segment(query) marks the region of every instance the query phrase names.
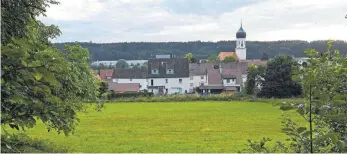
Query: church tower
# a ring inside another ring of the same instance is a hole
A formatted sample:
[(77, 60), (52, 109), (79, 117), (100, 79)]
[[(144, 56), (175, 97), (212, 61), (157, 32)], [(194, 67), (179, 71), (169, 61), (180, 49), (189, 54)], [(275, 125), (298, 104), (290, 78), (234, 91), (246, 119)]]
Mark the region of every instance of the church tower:
[(246, 51), (246, 33), (243, 29), (242, 24), (242, 20), (241, 22), (241, 26), (239, 30), (237, 31), (236, 36), (236, 46), (235, 50), (237, 55), (240, 60), (245, 60), (247, 59), (246, 54), (247, 56)]

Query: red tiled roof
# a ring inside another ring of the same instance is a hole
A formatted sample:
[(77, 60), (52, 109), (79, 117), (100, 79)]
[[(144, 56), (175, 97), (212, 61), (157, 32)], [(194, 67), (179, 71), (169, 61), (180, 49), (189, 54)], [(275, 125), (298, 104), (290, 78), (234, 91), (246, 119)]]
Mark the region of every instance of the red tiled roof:
[(236, 57), (237, 61), (239, 59), (236, 53), (234, 52), (220, 52), (218, 56), (221, 61), (222, 61), (227, 57), (231, 56)]
[(104, 70), (100, 70), (100, 78), (104, 80), (105, 79), (107, 78), (105, 77), (112, 77), (114, 70), (112, 69), (102, 69)]
[(109, 83), (109, 89), (112, 90), (117, 93), (132, 92), (139, 92), (140, 88), (140, 84), (138, 83)]

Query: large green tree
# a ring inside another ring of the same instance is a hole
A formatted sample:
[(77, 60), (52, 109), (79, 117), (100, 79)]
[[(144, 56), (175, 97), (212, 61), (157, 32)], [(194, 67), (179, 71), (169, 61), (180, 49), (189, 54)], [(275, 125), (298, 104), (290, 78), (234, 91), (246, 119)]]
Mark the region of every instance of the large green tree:
[[(1, 0), (1, 40), (2, 44), (6, 44), (10, 42), (11, 38), (29, 38), (29, 32), (32, 28), (41, 27), (41, 30), (36, 33), (41, 33), (40, 38), (42, 40), (58, 35), (56, 34), (58, 33), (52, 32), (57, 30), (57, 27), (53, 25), (49, 26), (46, 26), (36, 19), (37, 16), (41, 15), (45, 16), (46, 9), (52, 4), (60, 4), (54, 0)], [(32, 22), (38, 23), (33, 26), (27, 26), (32, 24)], [(42, 28), (45, 27), (45, 29)]]
[(279, 141), (271, 149), (264, 144), (270, 140), (265, 138), (258, 142), (249, 141), (249, 149), (246, 151), (257, 152), (269, 152), (274, 153), (278, 152), (285, 153), (342, 153), (347, 152), (347, 110), (346, 106), (347, 102), (347, 55), (341, 55), (339, 51), (331, 51), (331, 43), (329, 43), (327, 51), (323, 52), (320, 54), (315, 50), (311, 49), (304, 52), (309, 58), (307, 65), (303, 67), (296, 65), (297, 68), (292, 77), (301, 84), (304, 95), (304, 102), (297, 101), (285, 102), (282, 103), (280, 108), (285, 111), (288, 110), (296, 110), (307, 122), (307, 124), (301, 125), (293, 121), (289, 117), (289, 115), (285, 115), (283, 132), (287, 134), (289, 138), (289, 144)]
[(290, 56), (286, 55), (279, 55), (271, 59), (270, 59), (267, 65), (267, 66), (261, 90), (259, 94), (262, 97), (266, 97), (285, 98), (289, 97), (298, 96), (301, 94), (301, 88), (299, 84), (292, 80), (293, 68), (296, 62), (294, 58)]
[(9, 125), (13, 128), (32, 128), (36, 123), (36, 118), (40, 119), (47, 125), (48, 129), (55, 129), (59, 132), (62, 131), (67, 134), (73, 130), (76, 120), (76, 112), (83, 109), (82, 101), (95, 100), (98, 95), (98, 81), (93, 77), (92, 72), (88, 67), (87, 60), (89, 56), (88, 50), (78, 46), (67, 46), (65, 54), (57, 49), (41, 44), (32, 42), (28, 40), (18, 39), (10, 43), (3, 47), (1, 52), (2, 62), (1, 95), (2, 106), (1, 121), (1, 125)]
[(128, 68), (129, 66), (129, 64), (123, 59), (119, 59), (121, 60), (118, 60), (116, 64), (116, 68)]
[[(48, 130), (54, 130), (65, 133), (67, 135), (73, 131), (75, 125), (78, 121), (77, 112), (84, 109), (83, 101), (97, 101), (99, 94), (98, 90), (99, 83), (92, 73), (88, 66), (89, 53), (88, 49), (83, 48), (79, 45), (71, 46), (67, 45), (63, 52), (52, 46), (49, 39), (57, 36), (61, 33), (55, 25), (47, 26), (35, 18), (44, 13), (49, 4), (58, 4), (52, 0), (30, 0), (10, 1), (2, 0), (2, 26), (1, 77), (1, 123), (2, 127), (8, 126), (14, 129), (25, 129), (34, 127), (39, 119), (46, 125)], [(13, 150), (19, 144), (1, 143), (2, 149)]]
[(263, 65), (250, 65), (248, 68), (247, 72), (246, 89), (246, 93), (250, 95), (256, 94), (259, 92), (258, 85), (261, 89), (261, 84), (263, 81), (264, 76), (266, 67)]

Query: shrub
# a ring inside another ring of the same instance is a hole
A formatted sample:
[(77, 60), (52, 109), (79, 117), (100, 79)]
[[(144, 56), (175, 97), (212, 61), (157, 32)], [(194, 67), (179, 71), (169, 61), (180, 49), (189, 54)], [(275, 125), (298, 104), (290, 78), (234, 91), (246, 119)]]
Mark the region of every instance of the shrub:
[(194, 101), (223, 101), (240, 100), (241, 98), (242, 97), (238, 97), (232, 94), (215, 94), (211, 95), (201, 96), (198, 94), (178, 94), (180, 95), (176, 95), (158, 96), (153, 96), (155, 97), (147, 96), (142, 96), (134, 98), (124, 97), (115, 99), (116, 102), (175, 102)]
[(33, 139), (29, 138), (27, 135), (23, 134), (14, 134), (10, 135), (5, 133), (1, 133), (1, 153), (67, 153), (67, 149), (54, 145), (50, 142), (45, 140)]
[(131, 93), (115, 93), (114, 92), (110, 93), (110, 95), (109, 99), (113, 100), (111, 99), (124, 98), (129, 98), (144, 97), (152, 97), (153, 95), (153, 93), (151, 92), (147, 92)]

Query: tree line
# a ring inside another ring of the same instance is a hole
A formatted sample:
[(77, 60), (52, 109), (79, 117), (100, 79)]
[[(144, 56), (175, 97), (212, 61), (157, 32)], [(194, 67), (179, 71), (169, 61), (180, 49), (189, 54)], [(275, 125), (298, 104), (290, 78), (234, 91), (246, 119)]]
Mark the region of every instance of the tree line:
[[(101, 43), (79, 42), (56, 43), (54, 44), (58, 49), (63, 49), (65, 44), (72, 44), (79, 43), (83, 48), (88, 48), (91, 57), (90, 61), (103, 60), (115, 60), (119, 59), (134, 60), (146, 59), (155, 57), (155, 55), (173, 53), (179, 57), (184, 57), (186, 53), (192, 53), (196, 59), (208, 59), (209, 56), (216, 55), (222, 51), (235, 51), (235, 41), (201, 42), (203, 41), (193, 41), (191, 42), (134, 42), (112, 43)], [(291, 55), (297, 57), (302, 57), (306, 55), (301, 51), (311, 48), (320, 51), (324, 51), (327, 47), (327, 40), (322, 40), (309, 42), (298, 40), (286, 40), (282, 41), (247, 41), (247, 57), (250, 59), (260, 59), (264, 57), (271, 58), (279, 54)], [(340, 50), (344, 55), (347, 50), (347, 41), (334, 41), (332, 50)]]

